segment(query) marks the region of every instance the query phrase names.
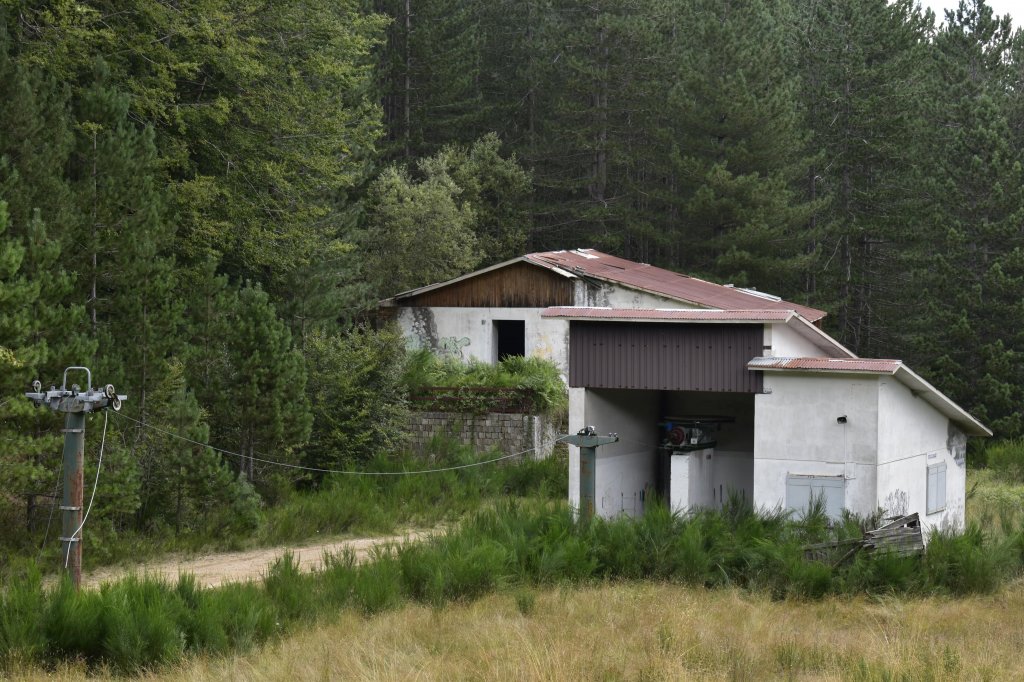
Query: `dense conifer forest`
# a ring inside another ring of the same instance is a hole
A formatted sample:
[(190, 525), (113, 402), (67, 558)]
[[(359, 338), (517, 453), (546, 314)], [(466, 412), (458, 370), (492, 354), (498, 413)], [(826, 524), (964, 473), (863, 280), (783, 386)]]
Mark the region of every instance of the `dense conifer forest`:
[[(390, 451), (400, 421), (402, 345), (394, 333), (364, 328), (378, 298), (533, 250), (588, 246), (718, 281), (753, 287), (827, 310), (826, 329), (861, 356), (900, 357), (1005, 438), (1024, 434), (1019, 408), (1024, 390), (1024, 38), (980, 0), (938, 18), (909, 0), (306, 0), (297, 3), (256, 0), (0, 0), (0, 505), (4, 519), (24, 514), (25, 495), (52, 489), (60, 447), (59, 418), (19, 397), (33, 379), (56, 384), (67, 365), (88, 364), (96, 378), (130, 395), (123, 415), (234, 452), (320, 466), (346, 465)], [(166, 437), (125, 418), (111, 418), (95, 532), (242, 524), (262, 500), (271, 503), (313, 480)]]

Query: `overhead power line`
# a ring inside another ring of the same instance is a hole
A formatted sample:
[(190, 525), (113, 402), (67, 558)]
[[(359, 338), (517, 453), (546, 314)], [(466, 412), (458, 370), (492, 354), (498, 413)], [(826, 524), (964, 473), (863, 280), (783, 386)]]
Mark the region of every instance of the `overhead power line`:
[[(470, 468), (494, 463), (523, 455), (538, 449), (538, 447), (532, 447), (522, 451), (478, 462), (441, 468), (389, 472), (373, 471), (359, 471), (312, 467), (269, 459), (262, 453), (257, 453), (261, 457), (252, 457), (217, 447), (209, 444), (194, 440), (155, 425), (131, 417), (116, 411), (116, 415), (144, 427), (197, 446), (209, 448), (219, 453), (237, 458), (241, 461), (250, 459), (256, 462), (274, 466), (317, 473), (362, 476), (396, 476), (438, 473)], [(552, 445), (563, 441), (562, 437), (551, 442)]]

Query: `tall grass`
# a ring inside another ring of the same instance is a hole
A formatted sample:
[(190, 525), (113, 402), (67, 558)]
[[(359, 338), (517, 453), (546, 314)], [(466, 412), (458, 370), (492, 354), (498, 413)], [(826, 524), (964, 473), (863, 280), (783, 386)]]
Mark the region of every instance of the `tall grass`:
[[(85, 554), (86, 569), (122, 561), (135, 561), (172, 552), (186, 553), (217, 550), (234, 550), (273, 545), (347, 533), (389, 534), (411, 526), (432, 526), (456, 519), (490, 501), (508, 497), (524, 496), (557, 499), (564, 498), (568, 485), (567, 455), (563, 445), (553, 456), (538, 461), (529, 455), (502, 463), (431, 474), (408, 476), (368, 476), (337, 474), (326, 478), (318, 490), (295, 493), (277, 505), (260, 510), (258, 524), (251, 533), (195, 533), (176, 536), (169, 528), (146, 534), (128, 531), (116, 534), (116, 541), (94, 543), (87, 527), (85, 536), (90, 548)], [(395, 472), (442, 468), (469, 464), (501, 455), (494, 452), (480, 453), (455, 441), (439, 438), (423, 457), (379, 457), (361, 466), (362, 471)], [(7, 572), (17, 573), (18, 553), (35, 557), (40, 547), (26, 544), (19, 550), (0, 545), (0, 580)], [(59, 542), (49, 542), (39, 564), (50, 569), (58, 565)]]
[[(1024, 528), (996, 537), (972, 525), (965, 533), (934, 533), (923, 557), (903, 557), (888, 553), (862, 554), (840, 567), (803, 558), (803, 544), (850, 531), (847, 527), (830, 528), (822, 523), (820, 508), (794, 519), (782, 512), (758, 512), (734, 503), (717, 510), (682, 516), (655, 505), (643, 518), (579, 521), (563, 503), (510, 500), (473, 514), (447, 532), (423, 543), (378, 549), (370, 562), (358, 566), (351, 553), (329, 558), (317, 573), (303, 574), (288, 554), (269, 567), (264, 580), (201, 591), (187, 575), (173, 585), (151, 579), (129, 578), (94, 591), (74, 592), (66, 582), (46, 591), (33, 571), (6, 585), (0, 594), (0, 660), (7, 665), (66, 659), (105, 664), (127, 674), (174, 661), (189, 653), (220, 653), (247, 649), (300, 623), (335, 617), (346, 608), (368, 616), (400, 607), (409, 600), (437, 607), (453, 602), (473, 600), (502, 587), (527, 596), (535, 586), (631, 580), (651, 580), (703, 587), (737, 587), (777, 599), (807, 600), (849, 594), (958, 595), (991, 592), (1007, 578), (1020, 573), (1024, 559)], [(532, 609), (528, 596), (519, 607), (524, 614)]]

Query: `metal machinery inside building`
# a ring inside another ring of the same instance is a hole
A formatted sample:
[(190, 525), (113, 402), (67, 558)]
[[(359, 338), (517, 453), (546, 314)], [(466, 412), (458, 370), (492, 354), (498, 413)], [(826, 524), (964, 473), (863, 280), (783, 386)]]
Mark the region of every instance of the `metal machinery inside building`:
[(714, 459), (717, 433), (721, 424), (736, 422), (734, 417), (719, 415), (690, 415), (686, 416), (665, 416), (659, 423), (659, 444), (657, 450), (656, 488), (661, 498), (675, 511), (685, 511), (693, 507), (709, 507), (718, 506), (728, 491), (716, 490), (713, 483)]

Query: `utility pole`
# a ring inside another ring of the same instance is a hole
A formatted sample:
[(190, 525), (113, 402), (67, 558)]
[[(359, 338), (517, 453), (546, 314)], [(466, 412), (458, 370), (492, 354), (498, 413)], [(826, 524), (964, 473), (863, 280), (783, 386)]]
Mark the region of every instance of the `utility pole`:
[[(83, 505), (83, 480), (86, 413), (98, 411), (110, 407), (116, 411), (120, 410), (122, 402), (127, 399), (127, 395), (117, 395), (113, 385), (108, 384), (102, 389), (92, 389), (91, 372), (87, 367), (67, 367), (64, 372), (61, 389), (51, 386), (50, 390), (43, 392), (40, 380), (33, 381), (33, 391), (24, 395), (38, 407), (46, 406), (55, 411), (65, 413), (63, 460), (64, 484), (62, 503), (60, 507), (62, 514), (62, 533), (60, 539), (64, 546), (63, 562), (75, 588), (79, 588), (81, 580)], [(87, 379), (87, 387), (84, 393), (76, 383), (67, 388), (67, 373), (72, 370), (85, 371)]]
[(598, 446), (614, 443), (619, 441), (618, 435), (613, 433), (606, 436), (598, 436), (593, 426), (587, 426), (574, 435), (563, 436), (559, 441), (580, 447), (579, 501), (580, 499), (579, 514), (581, 519), (592, 519), (595, 511), (596, 485), (596, 465), (597, 457), (596, 450)]

